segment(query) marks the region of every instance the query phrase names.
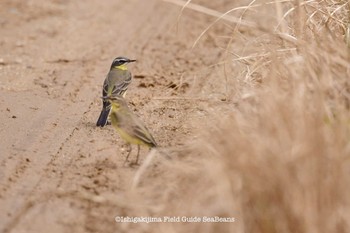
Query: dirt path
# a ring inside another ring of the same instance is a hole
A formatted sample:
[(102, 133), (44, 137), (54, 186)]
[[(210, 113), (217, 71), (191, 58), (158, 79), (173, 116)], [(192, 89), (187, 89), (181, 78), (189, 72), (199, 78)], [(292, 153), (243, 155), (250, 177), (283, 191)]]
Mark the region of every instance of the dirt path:
[[(218, 49), (209, 49), (206, 45), (215, 44), (208, 36), (198, 48), (190, 50), (192, 43), (208, 24), (211, 19), (194, 12), (185, 11), (179, 22), (177, 34), (175, 26), (180, 8), (161, 1), (146, 0), (70, 2), (56, 0), (50, 2), (44, 1), (2, 1), (0, 9), (0, 49), (0, 100), (1, 104), (0, 127), (1, 150), (0, 163), (0, 232), (112, 232), (118, 227), (113, 219), (117, 211), (123, 212), (122, 204), (117, 209), (102, 205), (97, 207), (88, 200), (89, 195), (107, 197), (113, 195), (122, 203), (123, 197), (137, 168), (123, 166), (126, 146), (110, 126), (101, 130), (94, 126), (101, 104), (99, 99), (101, 84), (113, 58), (122, 55), (137, 59), (137, 63), (130, 65), (130, 69), (135, 76), (127, 97), (132, 107), (146, 123), (163, 147), (181, 145), (188, 137), (197, 123), (190, 120), (195, 115), (202, 117), (205, 106), (193, 101), (184, 101), (185, 97), (201, 97), (202, 87), (209, 89), (214, 84), (208, 84), (205, 79), (211, 75), (211, 70), (202, 69), (207, 65), (217, 63), (221, 53)], [(220, 99), (223, 93), (213, 93)], [(143, 159), (147, 152), (143, 150)]]

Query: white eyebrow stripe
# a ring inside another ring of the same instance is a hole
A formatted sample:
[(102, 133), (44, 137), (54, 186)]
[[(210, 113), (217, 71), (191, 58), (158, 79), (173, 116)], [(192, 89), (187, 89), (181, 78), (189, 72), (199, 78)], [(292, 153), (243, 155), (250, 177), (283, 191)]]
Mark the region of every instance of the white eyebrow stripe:
[(125, 59), (115, 59), (114, 62), (127, 62), (127, 60)]

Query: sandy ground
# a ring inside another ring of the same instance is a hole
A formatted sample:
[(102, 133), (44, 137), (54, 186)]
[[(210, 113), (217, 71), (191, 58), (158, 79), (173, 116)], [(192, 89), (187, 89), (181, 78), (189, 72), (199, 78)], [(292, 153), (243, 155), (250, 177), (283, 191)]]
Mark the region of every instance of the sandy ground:
[[(96, 128), (95, 124), (101, 108), (100, 94), (102, 83), (113, 59), (122, 55), (139, 61), (128, 66), (135, 77), (126, 96), (130, 106), (146, 124), (159, 144), (165, 148), (180, 148), (185, 144), (191, 144), (195, 131), (205, 123), (207, 106), (218, 105), (225, 96), (225, 83), (211, 78), (221, 71), (207, 66), (219, 63), (222, 58), (220, 43), (214, 35), (222, 35), (227, 28), (223, 25), (214, 28), (202, 38), (195, 48), (190, 48), (201, 32), (215, 19), (190, 10), (185, 10), (178, 21), (181, 8), (159, 0), (97, 1), (66, 1), (62, 0), (42, 1), (17, 1), (3, 0), (0, 4), (0, 99), (1, 105), (0, 126), (0, 232), (115, 232), (122, 228), (114, 220), (115, 215), (123, 213), (123, 205), (117, 206), (99, 205), (88, 199), (94, 197), (122, 196), (130, 187), (130, 181), (139, 167), (122, 166), (128, 149), (112, 127)], [(203, 0), (196, 2), (220, 11), (232, 6), (231, 0), (218, 3)], [(149, 151), (143, 148), (141, 158), (141, 164)]]

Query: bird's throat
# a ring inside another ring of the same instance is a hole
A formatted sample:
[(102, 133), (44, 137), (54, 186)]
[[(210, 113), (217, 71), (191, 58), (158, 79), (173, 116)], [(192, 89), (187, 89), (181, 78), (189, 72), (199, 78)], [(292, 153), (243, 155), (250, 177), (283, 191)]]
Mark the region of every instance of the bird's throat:
[(114, 66), (113, 69), (126, 70), (127, 70), (127, 66), (125, 64), (118, 66)]

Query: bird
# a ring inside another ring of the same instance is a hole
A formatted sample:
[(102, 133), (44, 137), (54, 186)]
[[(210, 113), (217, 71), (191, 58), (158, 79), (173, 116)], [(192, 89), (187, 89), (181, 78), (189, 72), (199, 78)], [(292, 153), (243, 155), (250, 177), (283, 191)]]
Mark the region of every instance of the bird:
[[(103, 85), (102, 94), (104, 97), (112, 95), (120, 95), (125, 96), (128, 87), (132, 80), (132, 74), (128, 70), (126, 65), (131, 62), (135, 62), (136, 60), (123, 57), (118, 57), (113, 60), (110, 69), (104, 81)], [(109, 114), (111, 108), (110, 104), (107, 100), (103, 99), (103, 106), (101, 112), (97, 121), (96, 126), (103, 127), (107, 124)]]
[(125, 160), (126, 163), (130, 155), (132, 149), (131, 144), (136, 144), (138, 147), (138, 151), (136, 160), (135, 164), (138, 164), (139, 155), (140, 149), (140, 145), (145, 146), (149, 148), (154, 148), (158, 146), (155, 140), (152, 135), (141, 120), (138, 118), (128, 106), (126, 100), (120, 95), (109, 95), (102, 98), (110, 103), (111, 107), (110, 118), (112, 125), (123, 139), (127, 142), (130, 148), (129, 152)]

